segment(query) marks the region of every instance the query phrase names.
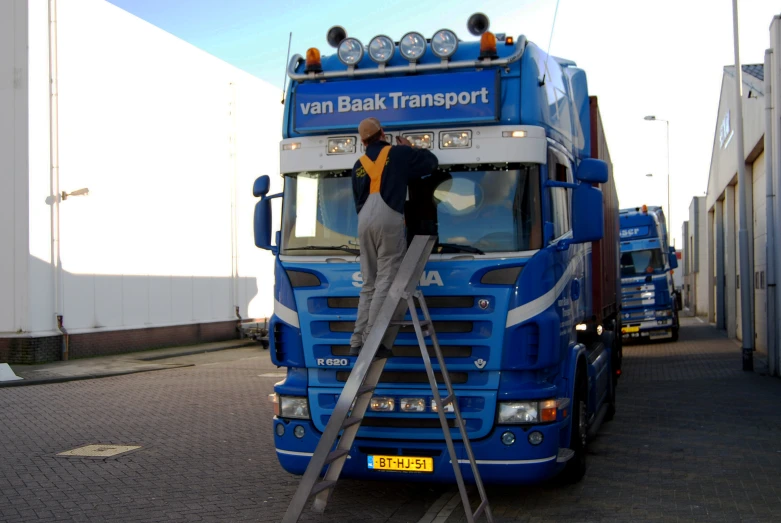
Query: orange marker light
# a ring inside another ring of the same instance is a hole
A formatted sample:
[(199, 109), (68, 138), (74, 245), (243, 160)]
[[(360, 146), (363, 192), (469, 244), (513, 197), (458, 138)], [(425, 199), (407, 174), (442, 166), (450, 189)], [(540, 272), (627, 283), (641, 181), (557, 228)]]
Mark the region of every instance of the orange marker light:
[(512, 36), (508, 36), (505, 40), (505, 45), (513, 45), (514, 43), (514, 39)]
[(488, 58), (490, 59), (497, 58), (497, 43), (495, 35), (488, 31), (482, 34), (480, 44), (480, 54), (479, 58), (482, 59)]
[(645, 214), (647, 214), (648, 210), (647, 205), (643, 204), (642, 207), (642, 212)]
[(540, 422), (549, 422), (556, 421), (557, 417), (557, 405), (556, 400), (545, 400), (539, 402), (540, 412)]
[(306, 52), (305, 73), (314, 72), (322, 72), (321, 58), (320, 51), (316, 48), (309, 48)]

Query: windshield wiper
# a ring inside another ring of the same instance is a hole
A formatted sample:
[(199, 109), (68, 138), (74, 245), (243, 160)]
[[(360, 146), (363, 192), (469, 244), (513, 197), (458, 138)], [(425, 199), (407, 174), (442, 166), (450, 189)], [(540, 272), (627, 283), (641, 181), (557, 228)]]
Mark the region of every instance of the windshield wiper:
[(353, 254), (357, 256), (360, 254), (360, 250), (352, 248), (346, 245), (342, 245), (340, 246), (311, 246), (288, 248), (284, 249), (284, 251), (309, 250), (339, 250)]
[(465, 252), (479, 254), (484, 254), (483, 251), (474, 247), (457, 244), (447, 243), (438, 243), (437, 245), (443, 248), (453, 249), (459, 252)]

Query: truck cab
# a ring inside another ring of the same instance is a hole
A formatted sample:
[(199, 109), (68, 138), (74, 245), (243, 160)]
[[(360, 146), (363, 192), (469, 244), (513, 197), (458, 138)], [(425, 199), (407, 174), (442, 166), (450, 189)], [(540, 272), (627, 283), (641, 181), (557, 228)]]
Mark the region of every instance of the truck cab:
[(653, 340), (667, 338), (677, 342), (679, 329), (679, 302), (673, 279), (673, 272), (677, 265), (677, 260), (674, 248), (669, 246), (665, 218), (661, 207), (643, 205), (642, 207), (620, 210), (620, 221), (621, 255), (620, 262), (622, 293), (622, 334), (624, 340), (641, 339)]
[[(255, 243), (276, 255), (274, 310), (269, 329), (271, 359), (288, 373), (274, 388), (276, 415), (271, 425), (280, 464), (291, 473), (303, 474), (356, 359), (348, 354), (362, 282), (351, 170), (363, 153), (356, 126), (366, 116), (378, 117), (391, 142), (399, 134), (437, 154), (440, 168), (410, 185), (405, 214), (408, 237), (430, 233), (439, 239), (420, 280), (484, 482), (535, 483), (562, 473), (575, 480), (584, 474), (587, 434), (613, 413), (619, 349), (617, 243), (601, 244), (606, 226), (613, 241), (618, 237), (617, 201), (610, 168), (592, 136), (600, 125), (594, 99), (589, 98), (585, 73), (570, 61), (554, 58), (526, 39), (481, 32), (479, 42), (460, 41), (451, 31), (437, 32), (430, 40), (411, 32), (396, 42), (385, 36), (375, 37), (366, 47), (333, 28), (337, 53), (324, 57), (315, 48), (291, 59), (280, 153), (284, 192), (270, 196), (268, 176), (256, 180)], [(345, 477), (451, 482), (454, 476), (413, 331), (401, 328), (370, 408), (341, 476)], [(376, 454), (431, 460), (432, 469), (417, 475), (368, 467)], [(271, 199), (282, 198), (281, 230), (271, 236)], [(467, 461), (461, 469), (466, 479), (472, 475)], [(600, 252), (604, 263), (593, 264)]]

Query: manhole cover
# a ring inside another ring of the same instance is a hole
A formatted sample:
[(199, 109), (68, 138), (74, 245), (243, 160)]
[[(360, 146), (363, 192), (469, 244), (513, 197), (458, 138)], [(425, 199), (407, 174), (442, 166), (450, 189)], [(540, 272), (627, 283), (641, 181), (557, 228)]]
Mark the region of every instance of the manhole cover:
[(75, 449), (59, 453), (58, 456), (70, 456), (93, 457), (111, 457), (123, 453), (135, 450), (141, 448), (140, 446), (120, 445), (87, 445)]

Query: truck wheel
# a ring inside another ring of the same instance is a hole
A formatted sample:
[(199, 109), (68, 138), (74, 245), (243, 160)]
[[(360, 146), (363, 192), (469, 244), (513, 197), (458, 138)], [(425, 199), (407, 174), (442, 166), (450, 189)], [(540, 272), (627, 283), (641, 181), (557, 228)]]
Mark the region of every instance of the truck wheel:
[(677, 312), (676, 311), (674, 318), (674, 322), (672, 327), (671, 330), (672, 333), (671, 342), (677, 342), (679, 338), (679, 329), (680, 327), (679, 320)]
[(573, 484), (579, 482), (585, 474), (586, 468), (587, 427), (586, 418), (586, 380), (581, 371), (578, 376), (575, 389), (575, 395), (573, 399), (571, 437), (570, 447), (575, 453), (573, 457), (567, 462), (565, 467), (561, 474), (560, 478), (564, 484)]
[(608, 409), (605, 416), (605, 421), (609, 421), (614, 418), (616, 411), (616, 389), (618, 378), (616, 374), (616, 369), (620, 368), (620, 350), (621, 352), (619, 337), (615, 332), (608, 331), (603, 336), (603, 341), (609, 344), (611, 353), (610, 378), (610, 389), (606, 400), (608, 404)]

